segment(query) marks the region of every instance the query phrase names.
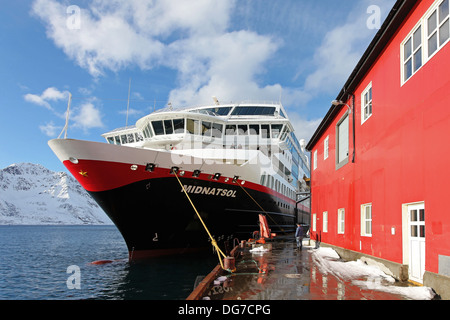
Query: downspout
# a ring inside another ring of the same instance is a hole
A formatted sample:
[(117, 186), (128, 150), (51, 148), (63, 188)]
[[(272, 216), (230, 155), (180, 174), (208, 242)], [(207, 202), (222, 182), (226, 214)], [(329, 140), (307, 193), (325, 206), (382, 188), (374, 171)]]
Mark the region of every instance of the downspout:
[(352, 109), (353, 115), (353, 119), (352, 123), (353, 129), (352, 135), (353, 141), (353, 148), (352, 163), (355, 163), (355, 149), (356, 151), (355, 144), (355, 114), (356, 116), (355, 109), (355, 96), (356, 95), (352, 94), (352, 105), (353, 111)]

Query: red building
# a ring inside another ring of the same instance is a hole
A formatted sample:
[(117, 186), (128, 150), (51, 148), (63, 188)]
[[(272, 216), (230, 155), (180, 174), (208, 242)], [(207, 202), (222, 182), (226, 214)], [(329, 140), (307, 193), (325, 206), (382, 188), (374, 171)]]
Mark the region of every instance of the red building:
[(306, 147), (312, 153), (311, 182), (311, 237), (340, 249), (340, 253), (382, 262), (400, 280), (408, 279), (432, 287), (442, 297), (450, 297), (450, 214), (446, 207), (450, 196), (450, 46), (449, 0), (398, 0), (388, 16)]

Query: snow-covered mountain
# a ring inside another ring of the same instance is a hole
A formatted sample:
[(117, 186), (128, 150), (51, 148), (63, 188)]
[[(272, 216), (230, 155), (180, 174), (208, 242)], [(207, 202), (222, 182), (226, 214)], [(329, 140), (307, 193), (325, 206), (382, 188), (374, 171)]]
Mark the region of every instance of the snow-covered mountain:
[(112, 222), (92, 198), (79, 184), (74, 178), (63, 172), (52, 172), (40, 164), (21, 163), (8, 166), (0, 171), (0, 225), (13, 224), (41, 225), (46, 224), (52, 225), (57, 224), (112, 224)]

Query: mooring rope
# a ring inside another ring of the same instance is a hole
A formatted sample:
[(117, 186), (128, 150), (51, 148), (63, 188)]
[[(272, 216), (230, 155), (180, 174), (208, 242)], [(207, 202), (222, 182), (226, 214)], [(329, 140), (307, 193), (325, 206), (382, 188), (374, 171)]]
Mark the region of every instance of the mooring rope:
[(247, 191), (239, 182), (238, 184), (242, 189), (256, 204), (272, 221), (275, 224), (280, 228), (283, 233), (285, 233), (285, 231), (271, 216), (271, 215), (266, 212), (262, 207)]
[(220, 264), (223, 270), (229, 271), (233, 272), (230, 270), (225, 269), (222, 260), (221, 255), (225, 258), (227, 257), (226, 256), (219, 247), (216, 241), (212, 236), (203, 220), (192, 201), (184, 187), (179, 178), (176, 172), (175, 171), (173, 172), (179, 183), (182, 188), (183, 191), (187, 197), (191, 205), (196, 213), (202, 224), (204, 228), (208, 234), (211, 240), (211, 242), (216, 251), (217, 252)]

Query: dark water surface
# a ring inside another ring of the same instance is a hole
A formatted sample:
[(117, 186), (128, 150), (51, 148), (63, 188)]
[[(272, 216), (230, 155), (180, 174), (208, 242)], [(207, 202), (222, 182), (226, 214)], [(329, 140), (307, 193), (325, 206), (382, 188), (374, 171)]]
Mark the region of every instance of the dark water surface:
[[(218, 264), (217, 256), (211, 252), (183, 256), (158, 258), (143, 262), (129, 262), (125, 242), (115, 226), (0, 226), (0, 300), (78, 300), (85, 299), (108, 300), (183, 300), (192, 292), (197, 276), (205, 276)], [(113, 260), (113, 262), (94, 266), (91, 262), (99, 260)]]

